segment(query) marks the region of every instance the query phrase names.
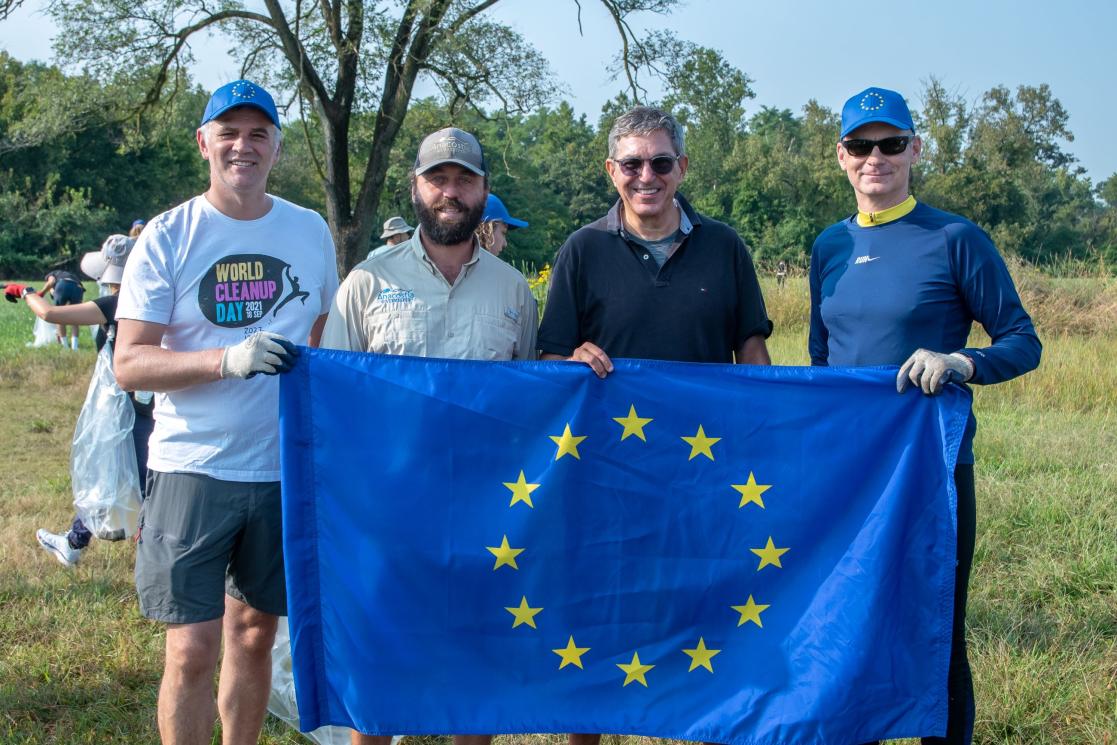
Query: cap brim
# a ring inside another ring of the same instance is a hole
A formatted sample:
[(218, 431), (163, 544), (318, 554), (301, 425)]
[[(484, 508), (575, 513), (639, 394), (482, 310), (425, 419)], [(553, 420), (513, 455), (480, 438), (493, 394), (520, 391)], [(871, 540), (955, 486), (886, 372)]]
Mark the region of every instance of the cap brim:
[(100, 251), (95, 251), (84, 254), (80, 262), (80, 270), (87, 276), (94, 280), (100, 281), (108, 266), (107, 262), (103, 259)]
[(265, 107), (259, 104), (251, 102), (234, 102), (215, 111), (201, 123), (203, 125), (218, 118), (229, 111), (236, 108), (247, 107), (254, 108), (265, 114), (268, 118), (277, 128), (281, 128), (278, 118), (273, 116)]
[(98, 281), (103, 284), (120, 284), (122, 280), (124, 267), (113, 264), (108, 264)]
[(514, 218), (509, 216), (505, 221), (510, 228), (525, 228), (529, 226), (528, 222), (520, 219)]
[(476, 174), (482, 176), (486, 175), (485, 171), (470, 163), (456, 159), (445, 159), (430, 163), (414, 170), (415, 175), (420, 175), (438, 166), (446, 164), (455, 164), (467, 169)]
[(891, 125), (903, 130), (909, 130), (914, 131), (913, 125), (890, 117), (880, 116), (881, 117), (871, 116), (843, 128), (840, 137), (843, 138), (860, 127), (873, 123), (883, 123)]
[(386, 231), (380, 235), (380, 239), (383, 240), (398, 235), (407, 234), (413, 231), (410, 229), (398, 229), (400, 230)]

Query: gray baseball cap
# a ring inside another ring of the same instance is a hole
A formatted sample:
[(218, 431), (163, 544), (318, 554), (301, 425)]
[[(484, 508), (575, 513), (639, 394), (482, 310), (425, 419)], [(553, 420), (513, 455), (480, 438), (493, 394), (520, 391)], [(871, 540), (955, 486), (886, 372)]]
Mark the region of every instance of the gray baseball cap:
[(476, 136), (454, 127), (447, 127), (429, 135), (420, 143), (413, 173), (420, 175), (429, 170), (445, 163), (454, 163), (482, 176), (486, 176), (486, 167), (482, 148)]

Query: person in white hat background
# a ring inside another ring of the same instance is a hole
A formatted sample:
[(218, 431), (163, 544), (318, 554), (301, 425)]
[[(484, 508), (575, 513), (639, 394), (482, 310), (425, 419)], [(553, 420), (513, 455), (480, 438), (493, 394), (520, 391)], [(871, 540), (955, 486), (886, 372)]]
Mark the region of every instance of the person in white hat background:
[(507, 245), (507, 234), (510, 230), (528, 227), (529, 223), (524, 220), (512, 217), (501, 199), (494, 194), (489, 193), (481, 223), (477, 229), (476, 234), (481, 246), (498, 258)]
[(380, 237), (384, 244), (370, 251), (366, 258), (371, 258), (375, 254), (394, 245), (397, 245), (405, 241), (409, 240), (414, 230), (401, 216), (395, 216), (388, 219), (383, 225), (383, 231)]
[[(80, 325), (99, 325), (101, 333), (96, 337), (98, 351), (107, 343), (112, 351), (116, 333), (116, 307), (125, 264), (135, 242), (131, 237), (115, 233), (106, 239), (100, 250), (85, 254), (81, 261), (81, 271), (108, 288), (108, 295), (74, 305), (51, 305), (30, 287), (19, 285), (8, 285), (5, 289), (6, 298), (13, 301), (21, 296), (37, 316), (50, 323)], [(41, 528), (37, 531), (36, 537), (42, 548), (65, 566), (70, 567), (76, 565), (93, 536), (79, 518), (75, 517), (69, 531), (62, 533), (53, 533)], [(136, 416), (132, 432), (142, 496), (146, 477), (148, 441), (153, 427), (152, 400), (150, 395), (131, 393), (131, 398)]]

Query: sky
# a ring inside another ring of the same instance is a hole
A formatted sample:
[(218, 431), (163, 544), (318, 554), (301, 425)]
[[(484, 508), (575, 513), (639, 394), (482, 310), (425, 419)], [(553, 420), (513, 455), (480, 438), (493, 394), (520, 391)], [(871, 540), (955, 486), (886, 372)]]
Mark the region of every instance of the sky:
[[(924, 83), (933, 76), (972, 103), (991, 87), (1048, 84), (1066, 109), (1075, 141), (1065, 145), (1096, 183), (1117, 172), (1117, 152), (1108, 135), (1117, 118), (1117, 3), (1101, 0), (1071, 0), (1054, 6), (1034, 0), (940, 0), (934, 3), (866, 4), (860, 7), (819, 0), (780, 2), (745, 0), (685, 0), (680, 9), (668, 16), (645, 14), (633, 20), (635, 30), (670, 29), (683, 39), (719, 50), (728, 61), (751, 77), (756, 98), (747, 103), (747, 114), (769, 105), (798, 112), (811, 97), (838, 112), (847, 97), (872, 84), (899, 90), (918, 108)], [(595, 122), (601, 106), (622, 88), (620, 81), (610, 80), (606, 71), (617, 47), (617, 34), (604, 10), (595, 0), (581, 0), (583, 35), (579, 37), (577, 7), (572, 0), (503, 0), (490, 11), (491, 17), (509, 25), (543, 53), (575, 109)], [(0, 25), (0, 47), (19, 59), (55, 62), (50, 45), (56, 30), (38, 0), (26, 0), (24, 7)], [(197, 80), (210, 89), (235, 78), (240, 64), (225, 52), (228, 44), (215, 37), (195, 45), (196, 56), (205, 60), (192, 69)]]

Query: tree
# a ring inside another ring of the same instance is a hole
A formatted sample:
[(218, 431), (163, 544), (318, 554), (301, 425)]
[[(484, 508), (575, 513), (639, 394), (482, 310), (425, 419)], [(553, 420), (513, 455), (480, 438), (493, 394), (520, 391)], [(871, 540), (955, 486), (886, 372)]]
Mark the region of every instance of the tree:
[[(160, 72), (146, 99), (150, 103), (172, 91), (190, 57), (189, 42), (197, 33), (220, 30), (232, 36), (243, 63), (242, 74), (250, 73), (286, 94), (288, 102), (311, 110), (302, 122), (303, 134), (313, 122), (321, 134), (321, 156), (313, 160), (325, 187), (325, 211), (338, 249), (339, 267), (344, 273), (366, 253), (378, 216), (381, 196), (396, 142), (406, 117), (416, 81), (423, 75), (437, 86), (451, 111), (492, 101), (508, 112), (526, 112), (549, 100), (557, 88), (543, 59), (514, 31), (483, 16), (499, 0), (320, 0), (316, 2), (263, 0), (263, 13), (235, 0), (211, 5), (205, 0), (53, 0), (51, 11), (60, 28), (55, 50), (61, 59), (83, 60), (93, 74), (104, 77), (118, 72), (122, 63), (156, 66)], [(599, 0), (611, 14), (622, 42), (621, 66), (636, 92), (636, 70), (643, 48), (627, 21), (632, 14), (642, 11), (666, 13), (678, 0)], [(354, 115), (371, 112), (370, 129), (355, 138)]]

